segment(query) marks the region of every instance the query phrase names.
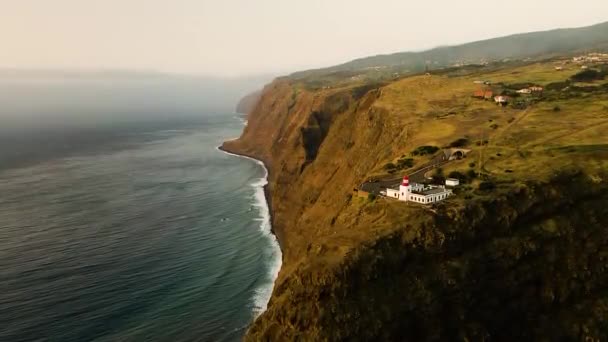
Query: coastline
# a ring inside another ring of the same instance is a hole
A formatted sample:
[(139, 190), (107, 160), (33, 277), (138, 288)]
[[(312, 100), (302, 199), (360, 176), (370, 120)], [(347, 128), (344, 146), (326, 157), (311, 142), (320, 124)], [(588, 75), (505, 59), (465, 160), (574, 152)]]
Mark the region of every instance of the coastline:
[(269, 180), (270, 171), (264, 162), (248, 155), (236, 153), (228, 150), (222, 145), (216, 147), (216, 149), (228, 155), (247, 159), (252, 161), (261, 166), (265, 172), (264, 177), (260, 178), (260, 183), (253, 183), (252, 187), (257, 188), (261, 188), (261, 193), (264, 199), (260, 201), (265, 207), (261, 207), (262, 221), (259, 228), (265, 233), (265, 226), (268, 225), (268, 233), (271, 238), (271, 244), (275, 245), (276, 249), (271, 254), (276, 254), (275, 259), (271, 261), (269, 272), (271, 278), (271, 285), (267, 288), (262, 288), (261, 291), (266, 291), (263, 294), (263, 303), (256, 303), (256, 309), (254, 313), (256, 319), (266, 311), (279, 273), (282, 267), (283, 259), (283, 253), (281, 245), (272, 223), (273, 213), (270, 199), (269, 186)]

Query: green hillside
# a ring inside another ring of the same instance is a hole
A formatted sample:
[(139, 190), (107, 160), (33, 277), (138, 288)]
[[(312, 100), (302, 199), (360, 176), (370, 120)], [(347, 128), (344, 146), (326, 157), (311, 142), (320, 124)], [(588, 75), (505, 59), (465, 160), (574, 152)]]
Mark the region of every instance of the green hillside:
[(350, 73), (363, 70), (384, 71), (384, 73), (414, 73), (423, 71), (427, 68), (436, 69), (458, 64), (474, 64), (489, 63), (506, 59), (545, 58), (584, 51), (608, 51), (608, 22), (599, 24), (581, 28), (559, 29), (554, 30), (519, 34), (469, 43), (457, 46), (440, 47), (421, 52), (405, 52), (387, 55), (380, 55), (359, 59), (343, 64), (327, 68), (300, 72), (293, 74), (291, 78), (305, 78), (313, 76), (317, 77), (324, 74), (335, 73), (350, 77)]

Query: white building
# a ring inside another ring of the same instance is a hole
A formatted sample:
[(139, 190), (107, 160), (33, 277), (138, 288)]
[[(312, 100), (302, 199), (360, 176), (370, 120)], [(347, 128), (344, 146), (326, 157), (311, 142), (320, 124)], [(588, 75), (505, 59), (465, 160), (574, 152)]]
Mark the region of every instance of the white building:
[(453, 178), (447, 178), (445, 182), (446, 186), (453, 187), (458, 186), (459, 184), (459, 179)]
[(524, 89), (517, 90), (517, 93), (524, 94), (531, 94), (532, 92), (532, 90), (528, 88), (524, 88)]
[(400, 186), (397, 188), (387, 188), (387, 197), (396, 199), (407, 202), (413, 202), (425, 204), (435, 203), (445, 199), (452, 195), (452, 191), (447, 189), (443, 186), (425, 186), (424, 184), (412, 183), (409, 182), (409, 177), (405, 176)]
[(544, 88), (539, 86), (533, 86), (529, 88), (531, 91), (532, 92), (543, 92)]
[(508, 96), (500, 95), (494, 97), (495, 102), (500, 105), (505, 105), (509, 102), (510, 98)]

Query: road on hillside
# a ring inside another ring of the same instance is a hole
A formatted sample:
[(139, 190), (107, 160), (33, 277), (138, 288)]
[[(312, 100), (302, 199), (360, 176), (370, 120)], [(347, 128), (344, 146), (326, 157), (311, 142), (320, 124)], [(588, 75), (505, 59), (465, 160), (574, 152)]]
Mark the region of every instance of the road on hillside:
[[(419, 169), (408, 175), (411, 182), (419, 183), (423, 183), (425, 180), (425, 173), (433, 169), (444, 165), (450, 162), (447, 160), (443, 160), (443, 153), (440, 153), (429, 162)], [(366, 182), (361, 185), (360, 189), (367, 192), (378, 195), (382, 190), (400, 185), (403, 178), (403, 175), (398, 178)]]

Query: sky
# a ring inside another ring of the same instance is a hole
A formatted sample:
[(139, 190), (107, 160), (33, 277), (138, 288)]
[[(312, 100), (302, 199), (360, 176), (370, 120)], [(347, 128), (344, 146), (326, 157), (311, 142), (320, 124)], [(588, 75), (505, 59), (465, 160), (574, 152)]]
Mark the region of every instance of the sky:
[(404, 51), (417, 51), (441, 45), (450, 45), (511, 34), (557, 28), (585, 26), (608, 21), (608, 0), (559, 1), (555, 0), (512, 0), (501, 2), (482, 0), (429, 0), (425, 1), (393, 0), (150, 0), (0, 0), (0, 68), (114, 69), (141, 70), (233, 77), (257, 74), (278, 74), (333, 65), (364, 56)]

